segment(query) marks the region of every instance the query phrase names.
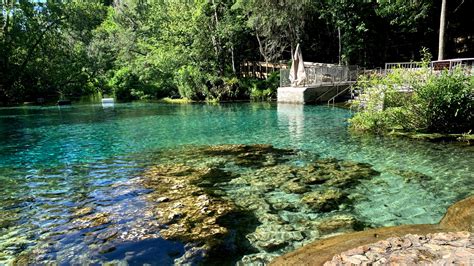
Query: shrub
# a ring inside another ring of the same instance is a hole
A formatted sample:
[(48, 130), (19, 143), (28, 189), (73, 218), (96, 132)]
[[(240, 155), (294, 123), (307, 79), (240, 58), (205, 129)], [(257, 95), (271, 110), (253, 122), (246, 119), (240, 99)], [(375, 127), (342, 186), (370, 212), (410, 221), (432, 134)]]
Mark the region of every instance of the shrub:
[(208, 90), (206, 84), (207, 79), (205, 75), (200, 71), (198, 67), (190, 65), (187, 65), (180, 68), (177, 72), (174, 78), (175, 84), (177, 85), (179, 93), (182, 97), (194, 100), (204, 100), (208, 95)]
[[(408, 131), (419, 131), (427, 133), (464, 133), (472, 129), (473, 111), (474, 78), (464, 74), (461, 69), (456, 69), (451, 72), (431, 73), (427, 67), (417, 71), (400, 69), (393, 72), (384, 77), (376, 76), (360, 78), (358, 82), (358, 88), (364, 91), (363, 95), (365, 102), (363, 110), (349, 120), (352, 129), (377, 133), (382, 133), (390, 130), (401, 129)], [(413, 92), (400, 92), (400, 88), (412, 88)], [(359, 106), (361, 102), (354, 102)]]
[(274, 99), (276, 97), (277, 89), (279, 86), (279, 72), (273, 72), (269, 74), (268, 79), (262, 80), (254, 79), (250, 79), (249, 85), (250, 91), (250, 98), (255, 101), (261, 101)]
[(207, 83), (209, 94), (206, 100), (217, 101), (225, 101), (244, 98), (245, 94), (244, 90), (240, 87), (239, 80), (235, 77), (229, 77), (231, 78), (223, 77), (211, 77)]
[(414, 103), (412, 107), (412, 111), (420, 120), (419, 127), (428, 132), (451, 133), (462, 133), (471, 130), (473, 125), (474, 109), (474, 79), (465, 75), (459, 67), (451, 72), (444, 71), (438, 76), (432, 75), (426, 83), (420, 84), (414, 87)]
[(131, 94), (133, 88), (139, 87), (139, 80), (137, 76), (133, 74), (131, 70), (127, 67), (123, 67), (118, 70), (114, 72), (113, 77), (108, 81), (108, 86), (112, 88), (114, 92), (116, 98), (120, 100), (132, 100), (138, 98)]

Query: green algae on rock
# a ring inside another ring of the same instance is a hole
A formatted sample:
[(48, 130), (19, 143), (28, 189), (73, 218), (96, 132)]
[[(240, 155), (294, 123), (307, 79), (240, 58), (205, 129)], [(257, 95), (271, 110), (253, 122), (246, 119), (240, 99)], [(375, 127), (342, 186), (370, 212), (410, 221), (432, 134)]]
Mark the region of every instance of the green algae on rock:
[(353, 192), (352, 188), (362, 181), (378, 174), (369, 165), (332, 159), (304, 160), (295, 157), (302, 156), (297, 151), (286, 149), (277, 149), (269, 145), (219, 145), (203, 147), (189, 146), (160, 153), (160, 157), (141, 172), (139, 176), (126, 182), (113, 185), (111, 189), (125, 192), (134, 186), (146, 191), (136, 199), (143, 200), (141, 213), (146, 219), (126, 227), (117, 222), (117, 217), (98, 206), (85, 202), (71, 210), (71, 230), (86, 230), (83, 241), (91, 254), (103, 255), (120, 249), (121, 242), (138, 241), (149, 238), (163, 238), (169, 240), (177, 240), (188, 245), (184, 255), (174, 262), (185, 264), (213, 260), (221, 256), (228, 257), (237, 256), (231, 260), (238, 262), (266, 263), (276, 256), (293, 250), (315, 239), (343, 231), (356, 230), (357, 219), (341, 216), (340, 208), (348, 211), (344, 204), (349, 202)]
[(358, 163), (347, 161), (342, 161), (330, 158), (328, 159), (317, 160), (304, 169), (303, 178), (304, 182), (308, 184), (325, 184), (330, 186), (347, 187), (355, 184), (359, 182), (363, 179), (367, 179), (379, 174), (378, 172), (372, 169), (370, 165), (362, 163)]
[(188, 152), (190, 152), (197, 156), (201, 154), (206, 156), (223, 157), (239, 166), (246, 167), (256, 168), (276, 165), (280, 163), (288, 161), (287, 156), (296, 154), (294, 150), (276, 148), (271, 145), (263, 144), (248, 145), (240, 144), (228, 144), (226, 145), (217, 145), (193, 149)]
[(329, 217), (325, 218), (317, 223), (317, 229), (322, 233), (334, 233), (342, 231), (347, 232), (355, 230), (353, 229), (358, 229), (358, 221), (353, 216), (345, 214), (341, 214), (343, 215), (336, 215)]
[(191, 145), (160, 152), (159, 157), (155, 154), (150, 154), (151, 160), (161, 163), (168, 164), (178, 164), (186, 162), (186, 164), (194, 167), (215, 168), (233, 168), (233, 170), (253, 169), (257, 170), (262, 167), (276, 166), (290, 161), (294, 156), (298, 154), (294, 149), (282, 149), (276, 148), (271, 145), (263, 144), (245, 145), (247, 144), (220, 144), (222, 145), (204, 146), (197, 146)]
[[(154, 215), (161, 224), (160, 235), (167, 239), (177, 239), (187, 242), (199, 243), (206, 254), (212, 253), (221, 246), (244, 246), (256, 249), (258, 253), (249, 254), (240, 259), (241, 263), (249, 260), (257, 263), (258, 258), (267, 258), (259, 262), (266, 262), (276, 254), (290, 251), (317, 237), (337, 232), (355, 230), (357, 222), (354, 217), (337, 216), (337, 211), (347, 202), (352, 188), (364, 179), (368, 179), (379, 174), (370, 165), (328, 158), (311, 161), (301, 165), (290, 163), (298, 153), (293, 150), (276, 149), (270, 145), (218, 145), (203, 147), (186, 147), (169, 152), (164, 163), (150, 168), (145, 171), (140, 181), (144, 187), (153, 191), (147, 195), (148, 201), (153, 203)], [(255, 217), (251, 223), (255, 230), (246, 231), (238, 225), (223, 222), (229, 215), (239, 220), (238, 212), (246, 212)], [(335, 211), (336, 213), (332, 220), (321, 221), (321, 214)], [(234, 239), (237, 231), (245, 238)]]
[[(226, 181), (228, 177), (224, 171), (216, 169), (206, 168), (194, 168), (180, 164), (174, 165), (161, 165), (150, 168), (144, 173), (142, 182), (145, 187), (154, 190), (148, 196), (149, 200), (156, 203), (155, 214), (159, 221), (166, 226), (159, 232), (164, 238), (177, 239), (211, 244), (228, 233), (226, 228), (218, 224), (217, 219), (231, 212), (237, 210), (236, 206), (228, 201), (211, 196), (207, 193), (205, 188), (199, 186), (201, 182), (209, 179), (218, 182), (222, 176), (222, 181)], [(161, 200), (164, 198), (168, 200)]]
[(432, 180), (432, 177), (419, 172), (418, 171), (408, 170), (394, 169), (392, 172), (395, 174), (400, 176), (403, 177), (404, 182), (409, 183), (415, 182), (420, 183)]
[(311, 208), (317, 211), (325, 212), (333, 210), (338, 209), (338, 207), (343, 201), (347, 199), (346, 195), (340, 191), (335, 189), (327, 189), (329, 190), (311, 192), (304, 195), (301, 201), (306, 204)]

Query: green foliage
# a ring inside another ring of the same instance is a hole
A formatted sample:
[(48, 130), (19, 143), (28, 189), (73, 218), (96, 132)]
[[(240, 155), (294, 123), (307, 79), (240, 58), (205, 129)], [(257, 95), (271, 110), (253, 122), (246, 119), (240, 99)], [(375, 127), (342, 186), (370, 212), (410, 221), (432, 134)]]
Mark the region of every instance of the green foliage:
[[(288, 60), (297, 43), (301, 44), (306, 61), (323, 62), (338, 62), (363, 65), (369, 67), (389, 61), (406, 61), (414, 59), (413, 50), (421, 45), (436, 46), (431, 40), (436, 36), (433, 20), (438, 11), (432, 1), (378, 1), (298, 0), (276, 1), (269, 0), (151, 1), (132, 0), (110, 1), (23, 1), (5, 0), (0, 3), (0, 103), (31, 101), (39, 97), (70, 97), (98, 93), (107, 94), (114, 93), (121, 99), (156, 98), (179, 95), (197, 100), (220, 101), (239, 99), (274, 99), (278, 81), (272, 76), (266, 81), (241, 79), (239, 66), (246, 60), (274, 62)], [(402, 106), (406, 101), (396, 91), (397, 77), (393, 76), (379, 85), (385, 88), (385, 106)], [(450, 30), (457, 39), (472, 35), (469, 27), (459, 27), (467, 30)], [(452, 16), (449, 25), (466, 25), (465, 21)], [(470, 3), (466, 2), (462, 9), (469, 10)], [(423, 57), (426, 66), (428, 56)], [(458, 14), (467, 12), (458, 9)]]
[(420, 122), (419, 127), (428, 132), (451, 133), (462, 133), (473, 129), (474, 109), (474, 79), (464, 74), (461, 68), (457, 68), (451, 73), (444, 71), (438, 76), (430, 76), (426, 83), (418, 85), (414, 87), (414, 100), (413, 112), (420, 117)]
[(356, 114), (354, 117), (350, 119), (351, 127), (353, 130), (365, 132), (369, 132), (377, 134), (381, 134), (393, 129), (397, 128), (399, 126), (398, 121), (398, 117), (403, 113), (403, 109), (399, 107), (394, 107), (382, 112), (382, 111), (361, 112)]
[(36, 1), (2, 1), (2, 24), (0, 48), (1, 77), (0, 84), (0, 102), (15, 102), (27, 100), (34, 100), (38, 97), (65, 96), (78, 96), (94, 92), (94, 72), (90, 70), (93, 62), (87, 53), (87, 48), (92, 38), (92, 30), (99, 25), (106, 15), (106, 8), (100, 4), (92, 2)]
[(255, 101), (260, 101), (271, 100), (276, 98), (277, 89), (279, 86), (279, 72), (272, 72), (266, 80), (249, 79), (245, 82), (243, 82), (242, 86), (250, 89), (250, 98)]
[[(391, 130), (418, 131), (426, 133), (463, 133), (472, 130), (474, 114), (474, 79), (465, 74), (460, 68), (451, 72), (431, 73), (427, 68), (416, 71), (396, 70), (384, 77), (376, 76), (360, 79), (358, 87), (365, 92), (361, 95), (365, 105), (350, 121), (351, 128), (360, 131), (366, 131), (376, 133), (383, 133)], [(362, 102), (355, 102), (354, 105), (359, 106)]]
[(204, 100), (208, 94), (206, 83), (206, 78), (203, 74), (197, 67), (190, 65), (184, 66), (178, 70), (175, 77), (175, 81), (178, 87), (179, 93), (182, 97), (194, 100)]
[(120, 100), (127, 100), (138, 99), (137, 90), (136, 90), (139, 86), (139, 81), (137, 76), (133, 74), (129, 68), (125, 67), (115, 72), (112, 78), (110, 79), (108, 84), (113, 90), (115, 97)]

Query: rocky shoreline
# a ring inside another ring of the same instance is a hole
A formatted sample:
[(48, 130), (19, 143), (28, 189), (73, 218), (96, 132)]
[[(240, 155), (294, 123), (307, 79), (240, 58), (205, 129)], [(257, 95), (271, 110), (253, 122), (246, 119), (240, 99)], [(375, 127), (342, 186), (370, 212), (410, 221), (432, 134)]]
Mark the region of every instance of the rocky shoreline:
[(371, 244), (362, 246), (346, 251), (334, 256), (331, 260), (324, 263), (324, 266), (348, 265), (375, 265), (398, 264), (407, 265), (424, 264), (447, 265), (472, 265), (474, 262), (474, 234), (464, 231), (458, 232), (437, 233), (424, 235), (408, 234), (402, 237), (393, 237)]
[(369, 264), (378, 265), (394, 264), (405, 265), (410, 265), (422, 263), (426, 264), (449, 265), (454, 264), (471, 265), (474, 261), (474, 196), (471, 196), (452, 205), (439, 224), (427, 225), (406, 225), (373, 229), (365, 231), (344, 234), (317, 241), (293, 252), (280, 257), (273, 261), (271, 265), (365, 265)]

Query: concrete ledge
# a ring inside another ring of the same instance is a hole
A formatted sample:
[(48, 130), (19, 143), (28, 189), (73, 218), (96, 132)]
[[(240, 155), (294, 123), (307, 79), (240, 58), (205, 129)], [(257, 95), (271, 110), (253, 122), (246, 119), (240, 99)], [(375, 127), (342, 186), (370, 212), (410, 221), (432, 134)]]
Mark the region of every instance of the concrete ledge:
[(296, 103), (298, 104), (315, 103), (321, 95), (320, 101), (327, 101), (339, 92), (347, 87), (351, 83), (345, 82), (340, 83), (335, 83), (321, 84), (313, 86), (305, 87), (279, 87), (277, 91), (277, 102), (284, 103)]

